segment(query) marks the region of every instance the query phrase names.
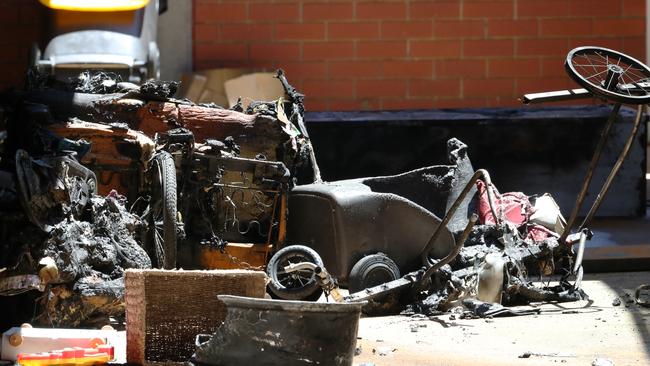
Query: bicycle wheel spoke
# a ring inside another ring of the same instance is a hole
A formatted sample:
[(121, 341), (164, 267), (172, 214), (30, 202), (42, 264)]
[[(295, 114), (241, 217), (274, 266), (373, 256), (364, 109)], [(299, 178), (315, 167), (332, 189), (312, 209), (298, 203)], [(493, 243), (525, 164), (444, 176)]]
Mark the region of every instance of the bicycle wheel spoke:
[(598, 76), (608, 71), (606, 70), (599, 72), (598, 73), (591, 76), (586, 77), (586, 79), (590, 79)]

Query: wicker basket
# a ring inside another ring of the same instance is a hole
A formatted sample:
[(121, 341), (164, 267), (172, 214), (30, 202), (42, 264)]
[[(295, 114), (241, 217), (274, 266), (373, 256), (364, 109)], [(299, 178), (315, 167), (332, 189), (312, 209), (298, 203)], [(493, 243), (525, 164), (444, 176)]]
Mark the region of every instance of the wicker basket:
[(212, 334), (225, 318), (227, 312), (225, 304), (217, 299), (217, 295), (226, 294), (262, 298), (265, 293), (266, 274), (259, 271), (233, 270), (189, 271), (145, 270), (127, 270), (125, 278), (125, 294), (127, 329), (127, 362), (139, 364), (178, 362), (188, 361), (195, 349), (195, 338), (197, 334)]

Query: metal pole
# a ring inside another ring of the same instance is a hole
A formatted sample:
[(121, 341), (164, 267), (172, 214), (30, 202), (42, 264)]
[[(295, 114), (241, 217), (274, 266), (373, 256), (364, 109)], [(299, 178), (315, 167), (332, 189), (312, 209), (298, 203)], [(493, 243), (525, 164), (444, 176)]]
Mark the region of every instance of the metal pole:
[(451, 219), (465, 197), (473, 187), (474, 183), (481, 177), (485, 180), (489, 204), (497, 227), (500, 225), (494, 205), (491, 180), (488, 172), (483, 169), (478, 169), (469, 180), (466, 185), (447, 212), (445, 216), (429, 240), (421, 255), (422, 264), (428, 267), (432, 264), (429, 261), (429, 253), (440, 235)]
[(562, 234), (558, 241), (562, 245), (570, 233), (586, 196), (592, 177), (610, 131), (620, 109), (621, 105), (620, 103), (616, 103), (613, 108), (612, 112), (610, 114), (605, 127), (601, 133), (601, 136), (587, 171), (581, 190), (578, 195), (577, 199), (570, 217)]
[(643, 106), (639, 105), (637, 108), (637, 115), (629, 137), (625, 145), (604, 184), (597, 196), (584, 220), (580, 226), (580, 230), (585, 228), (593, 218), (609, 189), (613, 180), (617, 174), (622, 164), (629, 154), (630, 149), (638, 130), (643, 112)]

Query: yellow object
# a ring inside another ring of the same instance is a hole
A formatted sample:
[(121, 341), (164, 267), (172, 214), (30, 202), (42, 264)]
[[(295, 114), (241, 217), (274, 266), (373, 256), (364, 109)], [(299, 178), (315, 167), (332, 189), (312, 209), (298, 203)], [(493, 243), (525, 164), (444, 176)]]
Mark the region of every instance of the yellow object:
[(114, 347), (107, 345), (100, 345), (95, 348), (84, 348), (78, 347), (70, 348), (66, 348), (49, 352), (19, 354), (17, 358), (17, 363), (22, 366), (52, 366), (56, 365), (81, 366), (86, 366), (104, 364), (114, 359)]
[(268, 252), (273, 246), (266, 244), (238, 243), (227, 243), (223, 252), (217, 248), (212, 248), (208, 246), (202, 246), (199, 253), (199, 260), (202, 268), (209, 269), (239, 269), (260, 268), (266, 266), (266, 257)]
[(148, 4), (150, 0), (38, 0), (44, 5), (50, 8), (59, 10), (82, 11), (107, 12), (110, 11), (123, 11), (136, 10), (142, 8)]

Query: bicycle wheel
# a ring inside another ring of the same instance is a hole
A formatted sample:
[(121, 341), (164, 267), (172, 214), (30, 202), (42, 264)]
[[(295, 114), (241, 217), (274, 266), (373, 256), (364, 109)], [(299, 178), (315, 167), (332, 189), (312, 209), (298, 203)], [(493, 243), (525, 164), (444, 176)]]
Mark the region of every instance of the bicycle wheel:
[(150, 167), (151, 197), (148, 220), (149, 224), (149, 236), (153, 253), (152, 260), (157, 268), (172, 269), (176, 267), (177, 247), (177, 203), (176, 172), (172, 156), (166, 152), (159, 152), (152, 158)]
[(290, 264), (296, 264), (302, 262), (311, 262), (323, 268), (323, 263), (321, 257), (312, 249), (308, 247), (300, 245), (290, 245), (276, 252), (267, 264), (267, 273), (270, 279), (268, 287), (272, 294), (284, 300), (297, 300), (316, 301), (323, 292), (316, 278), (316, 274), (310, 270), (301, 270), (291, 273), (286, 273), (284, 267)]
[(632, 104), (646, 104), (650, 102), (650, 68), (643, 63), (627, 55), (610, 49), (598, 47), (578, 47), (568, 53), (565, 64), (565, 69), (571, 78), (594, 95), (619, 103)]

